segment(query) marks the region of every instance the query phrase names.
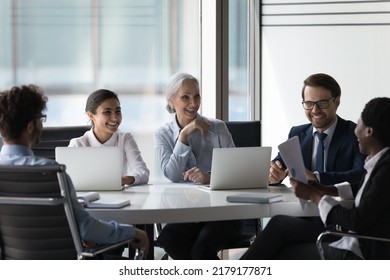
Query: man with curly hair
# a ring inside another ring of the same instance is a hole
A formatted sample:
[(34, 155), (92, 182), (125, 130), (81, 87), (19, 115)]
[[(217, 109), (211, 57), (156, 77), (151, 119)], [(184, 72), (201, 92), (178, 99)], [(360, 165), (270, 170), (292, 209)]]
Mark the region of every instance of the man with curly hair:
[[(33, 85), (14, 87), (9, 90), (0, 92), (0, 132), (3, 142), (0, 153), (0, 165), (54, 165), (58, 164), (56, 161), (34, 155), (31, 146), (39, 142), (43, 126), (42, 122), (46, 120), (46, 115), (42, 113), (46, 110), (47, 98), (40, 87)], [(112, 244), (124, 240), (134, 238), (133, 247), (142, 247), (147, 253), (149, 244), (148, 238), (145, 232), (130, 225), (120, 224), (115, 221), (105, 222), (94, 218), (78, 203), (76, 193), (70, 177), (67, 176), (68, 185), (70, 188), (71, 200), (73, 209), (80, 233), (80, 235), (84, 242), (90, 244)]]

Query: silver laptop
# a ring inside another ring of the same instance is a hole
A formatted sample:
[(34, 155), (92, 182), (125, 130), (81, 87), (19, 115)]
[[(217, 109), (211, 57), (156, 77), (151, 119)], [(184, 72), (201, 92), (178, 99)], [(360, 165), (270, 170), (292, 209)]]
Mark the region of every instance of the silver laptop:
[(57, 147), (55, 150), (55, 158), (58, 163), (66, 165), (66, 170), (71, 178), (76, 191), (92, 191), (121, 190), (121, 173), (123, 161), (122, 154), (119, 147)]
[(237, 147), (235, 148), (215, 148), (213, 151), (210, 186), (211, 190), (243, 189), (264, 188), (268, 188), (268, 183), (271, 155), (271, 147)]

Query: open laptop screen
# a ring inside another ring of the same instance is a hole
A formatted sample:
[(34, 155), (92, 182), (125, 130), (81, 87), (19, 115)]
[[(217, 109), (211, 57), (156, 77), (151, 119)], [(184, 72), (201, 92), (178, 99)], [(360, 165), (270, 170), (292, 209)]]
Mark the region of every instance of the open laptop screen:
[(271, 156), (271, 147), (238, 147), (234, 148), (214, 148), (213, 153), (210, 185), (210, 189), (214, 190), (219, 189), (239, 189), (262, 188), (267, 188)]
[(67, 173), (70, 175), (76, 191), (87, 191), (110, 190), (121, 190), (121, 174), (123, 161), (122, 154), (119, 147), (57, 147), (55, 150), (56, 161), (61, 164), (65, 164)]

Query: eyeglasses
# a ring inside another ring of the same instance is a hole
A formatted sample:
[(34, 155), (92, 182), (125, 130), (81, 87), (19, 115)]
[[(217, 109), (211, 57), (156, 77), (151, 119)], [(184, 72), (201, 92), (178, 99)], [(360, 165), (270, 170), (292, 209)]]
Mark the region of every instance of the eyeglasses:
[(329, 103), (331, 100), (335, 100), (336, 97), (333, 97), (328, 100), (320, 100), (315, 102), (313, 101), (302, 101), (303, 108), (306, 110), (312, 110), (314, 107), (316, 105), (318, 109), (325, 109), (329, 107)]
[(46, 122), (47, 116), (48, 115), (43, 114), (40, 118), (40, 120), (42, 123)]

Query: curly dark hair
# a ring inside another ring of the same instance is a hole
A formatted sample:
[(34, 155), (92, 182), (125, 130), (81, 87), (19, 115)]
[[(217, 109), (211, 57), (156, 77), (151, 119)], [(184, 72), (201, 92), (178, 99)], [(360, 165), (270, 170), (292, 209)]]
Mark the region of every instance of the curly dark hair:
[(373, 128), (373, 136), (378, 140), (380, 144), (386, 147), (390, 147), (390, 131), (389, 127), (390, 113), (390, 98), (386, 97), (376, 97), (378, 98), (371, 99), (365, 106), (361, 114), (361, 119), (365, 126)]
[(29, 122), (40, 118), (43, 111), (46, 110), (47, 97), (43, 94), (43, 90), (39, 87), (35, 85), (25, 85), (18, 87), (13, 87), (9, 90), (1, 91), (0, 94), (0, 133), (4, 139), (14, 140), (19, 138)]

